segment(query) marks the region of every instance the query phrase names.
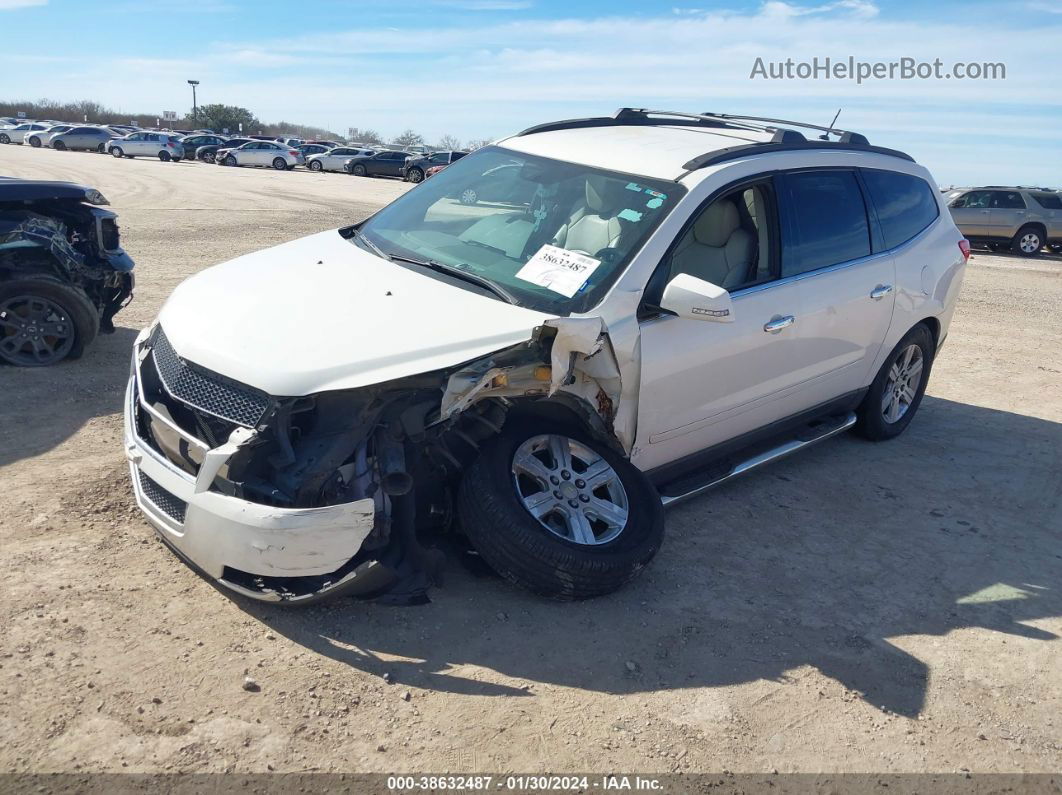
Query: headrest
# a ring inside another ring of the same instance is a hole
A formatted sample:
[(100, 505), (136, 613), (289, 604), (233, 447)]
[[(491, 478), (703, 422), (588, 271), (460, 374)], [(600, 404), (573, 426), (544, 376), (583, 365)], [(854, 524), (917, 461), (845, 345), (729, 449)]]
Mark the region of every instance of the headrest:
[(721, 247), (725, 245), (731, 236), (740, 226), (740, 218), (736, 207), (729, 199), (714, 202), (701, 216), (694, 224), (693, 230), (696, 240), (701, 244), (713, 247)]
[(596, 175), (586, 177), (585, 196), (588, 209), (595, 214), (604, 215), (609, 215), (618, 210), (624, 199), (624, 185), (621, 181)]

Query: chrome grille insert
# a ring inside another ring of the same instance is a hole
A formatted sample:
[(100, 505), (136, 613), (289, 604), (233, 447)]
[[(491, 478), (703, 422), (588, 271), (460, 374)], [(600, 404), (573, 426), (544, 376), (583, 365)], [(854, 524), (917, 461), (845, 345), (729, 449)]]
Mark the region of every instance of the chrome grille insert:
[(141, 491), (145, 499), (174, 521), (180, 523), (184, 522), (187, 507), (187, 503), (172, 494), (138, 469), (138, 475)]
[(255, 428), (268, 407), (269, 400), (268, 396), (250, 388), (226, 383), (194, 369), (177, 355), (160, 326), (152, 346), (152, 355), (159, 375), (167, 391), (174, 397), (192, 407), (212, 415), (249, 428)]

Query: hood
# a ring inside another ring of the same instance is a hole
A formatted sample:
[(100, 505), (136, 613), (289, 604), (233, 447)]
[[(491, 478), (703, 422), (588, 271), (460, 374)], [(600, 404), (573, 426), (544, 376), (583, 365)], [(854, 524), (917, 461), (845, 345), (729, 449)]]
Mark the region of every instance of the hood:
[(197, 274), (178, 286), (158, 317), (173, 348), (181, 356), (215, 372), (277, 396), (300, 396), (322, 391), (360, 387), (455, 365), (529, 339), (534, 328), (553, 316), (515, 306), (443, 281), (430, 271), (419, 272), (376, 257), (331, 230), (232, 260)]

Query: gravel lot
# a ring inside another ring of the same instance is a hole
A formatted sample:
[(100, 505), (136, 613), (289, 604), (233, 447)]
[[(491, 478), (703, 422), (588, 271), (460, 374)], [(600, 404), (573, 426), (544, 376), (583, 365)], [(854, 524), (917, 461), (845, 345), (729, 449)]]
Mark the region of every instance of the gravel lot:
[[(878, 446), (843, 436), (672, 511), (664, 550), (644, 577), (613, 597), (573, 605), (544, 602), (453, 561), (432, 605), (403, 609), (350, 601), (290, 611), (230, 600), (174, 558), (132, 507), (122, 452), (120, 406), (131, 342), (179, 280), (216, 262), (363, 217), (409, 187), (395, 181), (105, 157), (0, 146), (0, 175), (78, 180), (101, 189), (119, 213), (126, 247), (137, 262), (137, 299), (82, 360), (46, 370), (0, 369), (0, 537), (7, 573), (0, 615), (0, 771), (676, 771), (1062, 771), (1062, 325), (1062, 260), (974, 255), (955, 320), (918, 418), (902, 439)], [(240, 688), (247, 672), (262, 685), (259, 693)]]

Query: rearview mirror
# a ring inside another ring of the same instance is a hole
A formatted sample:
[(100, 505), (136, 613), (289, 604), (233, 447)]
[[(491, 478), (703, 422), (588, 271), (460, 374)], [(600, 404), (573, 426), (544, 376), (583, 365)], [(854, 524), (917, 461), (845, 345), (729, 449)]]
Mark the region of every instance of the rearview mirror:
[(680, 273), (667, 284), (660, 302), (661, 308), (683, 318), (721, 322), (733, 322), (731, 295), (726, 289), (688, 274)]

